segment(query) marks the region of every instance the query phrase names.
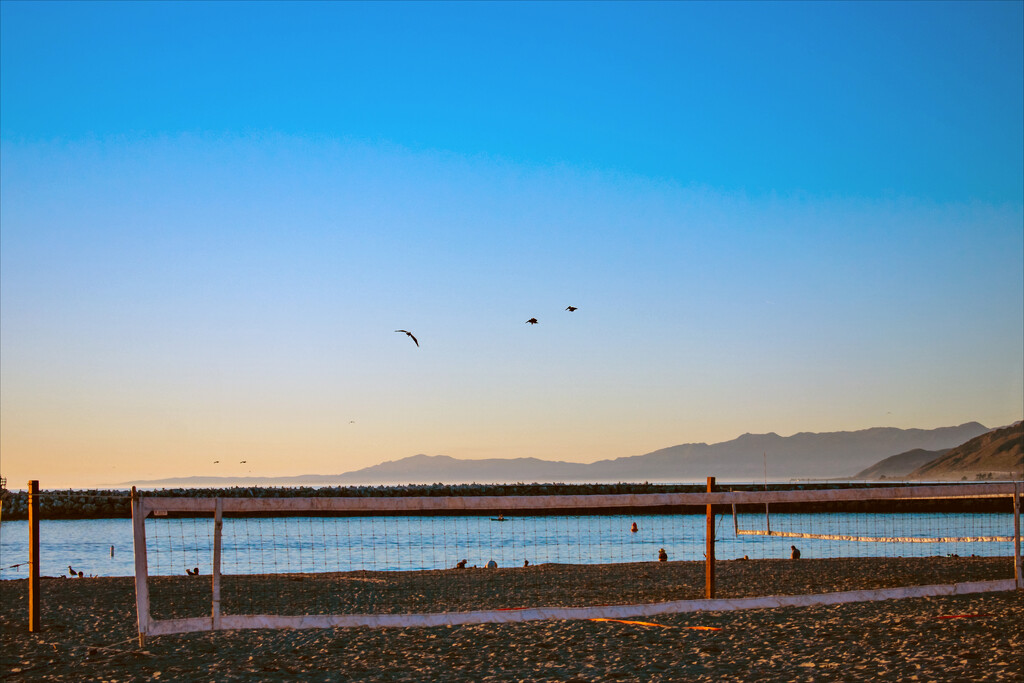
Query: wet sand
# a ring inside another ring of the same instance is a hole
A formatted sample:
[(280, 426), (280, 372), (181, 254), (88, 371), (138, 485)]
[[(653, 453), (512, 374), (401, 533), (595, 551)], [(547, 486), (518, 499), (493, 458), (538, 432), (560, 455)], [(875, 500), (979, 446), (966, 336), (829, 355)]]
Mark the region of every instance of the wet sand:
[[(857, 680), (1024, 681), (1024, 592), (1006, 592), (825, 606), (664, 615), (646, 620), (662, 626), (559, 620), (443, 627), (372, 629), (255, 630), (151, 637), (141, 649), (137, 643), (133, 579), (115, 578), (42, 580), (42, 632), (27, 633), (27, 581), (0, 581), (0, 673), (9, 681), (161, 680), (258, 681), (378, 680), (382, 681)], [(624, 603), (623, 594), (644, 602), (701, 597), (703, 582), (702, 564), (671, 563), (586, 567), (555, 565), (517, 569), (276, 577), (230, 577), (236, 585), (224, 594), (227, 612), (245, 612), (256, 606), (282, 613), (319, 613), (335, 609), (360, 612)], [(900, 558), (839, 560), (722, 562), (717, 565), (719, 597), (796, 594), (814, 585), (817, 592), (1012, 577), (1012, 566), (1007, 558)], [(161, 617), (208, 615), (209, 576), (154, 579), (154, 608)], [(314, 597), (327, 588), (338, 594), (329, 601)]]

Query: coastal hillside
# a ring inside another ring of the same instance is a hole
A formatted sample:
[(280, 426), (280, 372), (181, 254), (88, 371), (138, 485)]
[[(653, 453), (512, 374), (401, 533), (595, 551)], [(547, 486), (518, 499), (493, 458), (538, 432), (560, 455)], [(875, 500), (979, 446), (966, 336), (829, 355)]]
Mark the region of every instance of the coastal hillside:
[(1020, 478), (1024, 469), (1024, 422), (1018, 422), (1008, 427), (993, 430), (970, 440), (959, 446), (950, 450), (944, 455), (916, 469), (907, 478), (936, 480), (947, 479), (963, 479)]
[(857, 480), (888, 479), (899, 479), (907, 477), (913, 471), (939, 458), (951, 449), (932, 450), (915, 449), (891, 456), (857, 473), (853, 478)]

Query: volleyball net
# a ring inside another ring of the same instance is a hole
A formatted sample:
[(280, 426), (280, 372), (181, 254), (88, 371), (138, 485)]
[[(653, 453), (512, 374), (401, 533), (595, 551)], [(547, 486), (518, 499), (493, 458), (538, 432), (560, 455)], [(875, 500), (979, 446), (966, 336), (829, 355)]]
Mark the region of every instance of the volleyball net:
[(628, 618), (668, 612), (809, 604), (1021, 588), (1019, 483), (978, 484), (789, 490), (646, 494), (355, 498), (187, 498), (140, 496), (133, 498), (136, 588), (140, 636), (219, 629), (429, 625), (513, 621), (546, 618)]

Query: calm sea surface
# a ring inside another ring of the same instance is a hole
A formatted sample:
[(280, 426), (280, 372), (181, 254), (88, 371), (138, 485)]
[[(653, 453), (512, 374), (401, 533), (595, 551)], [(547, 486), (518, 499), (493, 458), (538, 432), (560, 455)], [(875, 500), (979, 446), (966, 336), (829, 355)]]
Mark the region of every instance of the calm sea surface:
[[(639, 515), (619, 516), (510, 517), (501, 522), (485, 517), (361, 517), (225, 518), (223, 529), (222, 567), (225, 574), (370, 570), (416, 570), (446, 568), (465, 558), (469, 566), (484, 566), (490, 559), (505, 567), (549, 562), (590, 564), (655, 560), (663, 547), (671, 560), (703, 560), (706, 520), (701, 515)], [(771, 530), (801, 533), (892, 538), (1013, 536), (1013, 514), (835, 514), (772, 514)], [(730, 514), (716, 518), (716, 558), (789, 558), (791, 544), (800, 548), (803, 557), (924, 556), (966, 555), (1012, 556), (1013, 541), (872, 542), (736, 535)], [(67, 575), (68, 566), (92, 576), (130, 576), (134, 574), (131, 520), (43, 520), (40, 525), (42, 576)], [(197, 566), (202, 574), (210, 574), (214, 533), (212, 519), (156, 519), (146, 520), (149, 574), (181, 574)], [(3, 521), (0, 525), (0, 578), (12, 579), (28, 577), (28, 529), (26, 521)], [(765, 529), (764, 514), (739, 514), (739, 529)], [(630, 532), (631, 523), (637, 522), (638, 532)]]

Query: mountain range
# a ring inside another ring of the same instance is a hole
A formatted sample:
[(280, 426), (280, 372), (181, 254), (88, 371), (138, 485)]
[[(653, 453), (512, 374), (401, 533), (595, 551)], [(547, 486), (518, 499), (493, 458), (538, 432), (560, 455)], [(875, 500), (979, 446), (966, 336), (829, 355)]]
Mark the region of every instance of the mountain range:
[(1024, 472), (1024, 422), (1018, 422), (1013, 425), (988, 432), (966, 442), (946, 452), (939, 457), (914, 469), (906, 478), (914, 479), (1009, 478), (1021, 477)]
[[(745, 434), (733, 440), (714, 444), (696, 443), (678, 445), (641, 455), (602, 460), (589, 464), (526, 458), (469, 460), (440, 455), (432, 456), (421, 454), (335, 475), (312, 474), (286, 477), (245, 477), (245, 485), (344, 485), (367, 484), (558, 482), (627, 482), (631, 481), (672, 482), (699, 481), (709, 476), (732, 481), (850, 478), (886, 458), (912, 450), (937, 451), (954, 448), (990, 430), (976, 421), (960, 425), (929, 430), (917, 429), (875, 428), (856, 431), (819, 433), (804, 432), (785, 437), (774, 434)], [(239, 480), (234, 477), (186, 477), (169, 479), (126, 482), (145, 487), (222, 485)]]

